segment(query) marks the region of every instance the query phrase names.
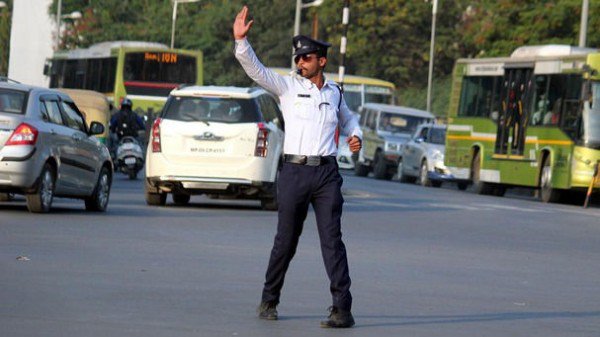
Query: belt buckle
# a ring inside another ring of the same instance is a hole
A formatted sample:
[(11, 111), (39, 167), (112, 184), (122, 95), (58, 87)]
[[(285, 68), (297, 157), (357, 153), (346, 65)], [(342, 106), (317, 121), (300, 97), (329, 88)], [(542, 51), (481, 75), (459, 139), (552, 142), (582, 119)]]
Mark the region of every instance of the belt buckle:
[(307, 156), (306, 159), (306, 165), (313, 166), (317, 166), (321, 165), (321, 157), (319, 156)]

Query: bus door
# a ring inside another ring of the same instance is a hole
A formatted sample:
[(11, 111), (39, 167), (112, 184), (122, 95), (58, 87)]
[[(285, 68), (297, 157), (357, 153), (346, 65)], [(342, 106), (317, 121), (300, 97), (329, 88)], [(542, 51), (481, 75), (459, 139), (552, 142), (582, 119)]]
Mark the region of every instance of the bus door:
[(506, 68), (502, 84), (501, 92), (500, 109), (501, 113), (497, 121), (497, 134), (495, 148), (495, 154), (501, 155), (518, 156), (523, 156), (526, 136), (526, 129), (530, 114), (530, 104), (533, 91), (533, 64), (518, 67)]

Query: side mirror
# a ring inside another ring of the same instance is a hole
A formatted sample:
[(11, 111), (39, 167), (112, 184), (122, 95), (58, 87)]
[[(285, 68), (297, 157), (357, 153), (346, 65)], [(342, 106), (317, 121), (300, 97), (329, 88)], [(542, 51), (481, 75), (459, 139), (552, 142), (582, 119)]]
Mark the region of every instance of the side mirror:
[(89, 134), (92, 135), (98, 135), (104, 133), (105, 130), (104, 125), (96, 121), (93, 121), (90, 126), (89, 130)]

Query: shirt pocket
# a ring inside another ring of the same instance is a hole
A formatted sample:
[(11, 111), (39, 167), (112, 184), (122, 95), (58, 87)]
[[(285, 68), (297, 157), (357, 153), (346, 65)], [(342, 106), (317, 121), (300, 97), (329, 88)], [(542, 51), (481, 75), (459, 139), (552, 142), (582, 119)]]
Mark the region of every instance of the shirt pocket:
[(332, 125), (336, 126), (338, 123), (337, 108), (332, 106), (330, 105), (332, 104), (322, 104), (321, 106), (321, 110), (324, 115), (324, 124), (327, 125)]
[(307, 98), (296, 98), (293, 103), (295, 115), (302, 119), (312, 119), (313, 112), (315, 108), (313, 103), (311, 99)]

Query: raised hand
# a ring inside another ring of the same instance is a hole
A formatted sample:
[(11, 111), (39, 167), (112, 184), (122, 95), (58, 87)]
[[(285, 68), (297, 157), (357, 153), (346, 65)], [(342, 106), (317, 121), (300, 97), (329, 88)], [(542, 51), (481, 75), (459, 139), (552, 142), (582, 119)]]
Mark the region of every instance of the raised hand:
[(252, 25), (254, 21), (252, 20), (246, 23), (246, 21), (248, 14), (248, 7), (244, 6), (240, 12), (236, 16), (233, 26), (233, 34), (235, 39), (238, 40), (245, 38)]

